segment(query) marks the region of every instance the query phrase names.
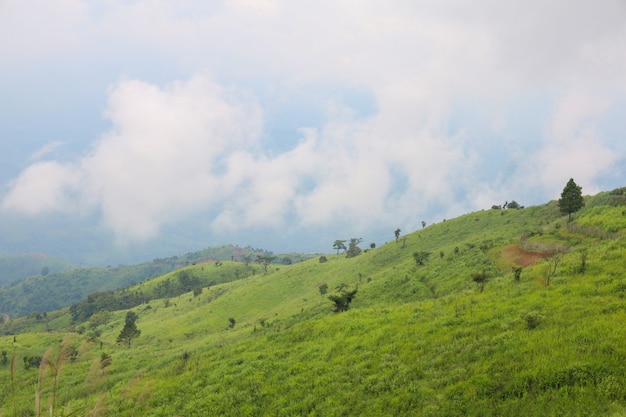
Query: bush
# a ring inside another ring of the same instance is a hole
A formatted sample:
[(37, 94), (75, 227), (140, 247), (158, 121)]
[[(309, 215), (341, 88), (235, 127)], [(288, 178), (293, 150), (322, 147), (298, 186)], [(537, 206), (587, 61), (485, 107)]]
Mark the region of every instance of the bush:
[(526, 323), (526, 326), (528, 330), (532, 330), (538, 327), (541, 323), (543, 318), (540, 314), (536, 312), (532, 312), (525, 315), (523, 318)]
[(324, 296), (327, 292), (328, 286), (326, 283), (324, 283), (320, 285), (319, 288), (320, 295)]
[(416, 252), (412, 254), (417, 265), (418, 266), (424, 266), (426, 261), (428, 258), (430, 254), (430, 252), (420, 251), (422, 252)]
[(24, 356), (23, 360), (24, 362), (25, 369), (33, 368), (37, 368), (40, 366), (42, 358), (41, 356)]
[(342, 312), (348, 310), (351, 302), (356, 294), (358, 290), (356, 289), (349, 291), (342, 289), (338, 295), (331, 295), (328, 297), (335, 305), (333, 311), (336, 312)]

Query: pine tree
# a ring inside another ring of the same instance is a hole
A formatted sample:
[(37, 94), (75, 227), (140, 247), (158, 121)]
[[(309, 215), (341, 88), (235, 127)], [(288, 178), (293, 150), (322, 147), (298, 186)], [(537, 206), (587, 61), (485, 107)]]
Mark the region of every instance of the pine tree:
[(561, 197), (558, 201), (559, 208), (562, 213), (568, 214), (568, 222), (572, 219), (571, 214), (579, 210), (584, 206), (584, 202), (582, 194), (582, 188), (576, 184), (572, 178), (570, 179), (564, 188)]
[(117, 343), (127, 342), (129, 349), (131, 346), (131, 340), (140, 336), (141, 331), (137, 329), (136, 325), (136, 321), (138, 318), (137, 314), (131, 311), (126, 314), (125, 323), (124, 327), (120, 333), (117, 339)]

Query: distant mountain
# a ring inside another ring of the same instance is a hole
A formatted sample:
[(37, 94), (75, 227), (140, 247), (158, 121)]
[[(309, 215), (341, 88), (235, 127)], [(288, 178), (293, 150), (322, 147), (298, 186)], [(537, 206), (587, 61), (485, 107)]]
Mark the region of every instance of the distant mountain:
[(0, 282), (0, 313), (9, 314), (10, 317), (28, 315), (35, 312), (47, 312), (77, 303), (92, 293), (116, 290), (129, 286), (183, 267), (205, 263), (224, 261), (255, 262), (258, 257), (274, 256), (272, 262), (283, 264), (299, 262), (316, 255), (291, 254), (275, 256), (271, 252), (261, 249), (231, 245), (222, 245), (165, 258), (156, 258), (152, 261), (134, 265), (125, 265), (94, 268), (79, 267), (71, 263), (44, 254), (32, 255), (4, 255), (0, 260), (4, 277), (10, 277)]
[(30, 276), (54, 274), (76, 267), (72, 262), (42, 253), (32, 253), (28, 254), (0, 254), (0, 286), (20, 280), (24, 279)]

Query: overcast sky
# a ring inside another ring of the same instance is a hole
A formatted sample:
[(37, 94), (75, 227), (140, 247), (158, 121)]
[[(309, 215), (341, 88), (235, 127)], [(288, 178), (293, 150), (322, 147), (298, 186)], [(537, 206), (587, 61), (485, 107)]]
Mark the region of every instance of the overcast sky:
[(589, 194), (626, 185), (626, 3), (622, 0), (426, 1), (293, 0), (171, 1), (145, 0), (0, 0), (0, 250), (6, 252), (45, 251), (89, 261), (88, 253), (100, 252), (99, 261), (116, 261), (122, 253), (149, 256), (173, 255), (215, 244), (230, 243), (260, 247), (277, 252), (300, 251), (328, 252), (335, 239), (357, 237), (380, 244), (392, 239), (397, 226), (405, 233), (445, 219), (513, 200), (528, 206), (557, 199), (570, 176)]

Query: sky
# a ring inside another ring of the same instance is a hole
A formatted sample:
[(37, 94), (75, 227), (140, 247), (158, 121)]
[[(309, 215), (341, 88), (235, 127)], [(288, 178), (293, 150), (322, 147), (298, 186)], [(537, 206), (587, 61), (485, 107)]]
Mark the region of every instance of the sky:
[(0, 0), (0, 253), (45, 252), (87, 264), (123, 263), (179, 254), (218, 244), (248, 245), (277, 252), (331, 252), (334, 240), (358, 237), (380, 245), (393, 239), (396, 227), (407, 233), (427, 225), (513, 200), (528, 206), (556, 200), (570, 177), (589, 195), (626, 185), (626, 3), (622, 0), (435, 1), (303, 0), (160, 1), (156, 0)]

